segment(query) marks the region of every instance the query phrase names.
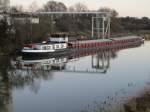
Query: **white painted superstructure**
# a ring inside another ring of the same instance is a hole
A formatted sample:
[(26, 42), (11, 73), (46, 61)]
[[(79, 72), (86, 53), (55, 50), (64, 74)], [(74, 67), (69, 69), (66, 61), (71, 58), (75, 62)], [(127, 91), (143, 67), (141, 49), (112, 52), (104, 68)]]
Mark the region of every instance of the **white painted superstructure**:
[(51, 37), (48, 39), (52, 42), (68, 42), (68, 37), (58, 37), (60, 38), (56, 37)]
[(36, 43), (38, 44), (34, 43), (36, 44), (29, 44), (24, 46), (22, 50), (22, 53), (49, 53), (61, 50), (63, 50), (67, 49), (67, 43), (52, 43), (40, 44)]

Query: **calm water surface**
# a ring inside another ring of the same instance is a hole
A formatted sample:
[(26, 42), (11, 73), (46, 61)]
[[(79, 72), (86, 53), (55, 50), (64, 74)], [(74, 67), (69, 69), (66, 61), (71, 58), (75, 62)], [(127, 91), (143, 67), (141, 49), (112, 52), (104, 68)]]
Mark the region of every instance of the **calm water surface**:
[[(88, 112), (99, 109), (103, 105), (104, 107), (107, 102), (114, 105), (118, 105), (116, 102), (122, 103), (131, 97), (138, 95), (141, 90), (145, 87), (148, 82), (150, 82), (150, 42), (147, 42), (139, 47), (127, 48), (120, 50), (117, 49), (109, 51), (102, 51), (98, 53), (82, 53), (77, 56), (74, 55), (70, 57), (63, 56), (56, 59), (55, 58), (32, 60), (24, 60), (20, 58), (10, 60), (4, 57), (1, 60), (0, 85), (0, 112), (82, 112)], [(55, 71), (59, 69), (61, 71)]]

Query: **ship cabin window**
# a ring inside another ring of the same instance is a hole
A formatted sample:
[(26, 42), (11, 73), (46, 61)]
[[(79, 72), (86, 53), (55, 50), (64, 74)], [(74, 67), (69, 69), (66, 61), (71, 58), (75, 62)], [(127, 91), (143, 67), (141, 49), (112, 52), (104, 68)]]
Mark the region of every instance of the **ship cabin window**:
[(43, 50), (46, 50), (46, 46), (43, 46)]
[(47, 46), (47, 49), (50, 50), (51, 48), (51, 46)]
[(51, 50), (52, 48), (52, 46), (43, 46), (43, 50)]
[(59, 49), (59, 45), (56, 45), (56, 49)]
[(63, 43), (61, 47), (64, 48), (66, 47)]

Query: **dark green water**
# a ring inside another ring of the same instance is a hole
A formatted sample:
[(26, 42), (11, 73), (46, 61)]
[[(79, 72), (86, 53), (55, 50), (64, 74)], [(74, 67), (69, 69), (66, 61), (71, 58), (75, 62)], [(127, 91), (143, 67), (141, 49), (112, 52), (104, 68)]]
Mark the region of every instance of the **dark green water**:
[(121, 104), (125, 102), (126, 100), (139, 94), (147, 85), (150, 81), (150, 42), (145, 42), (145, 44), (138, 47), (129, 48), (118, 50), (119, 49), (114, 49), (110, 51), (101, 51), (97, 53), (88, 53), (86, 52), (76, 56), (74, 55), (70, 57), (66, 56), (59, 57), (55, 58), (53, 57), (46, 59), (38, 59), (30, 60), (18, 58), (17, 59), (13, 58), (1, 57), (0, 62), (1, 66), (0, 75), (0, 112), (82, 112), (102, 112), (106, 108), (110, 112), (110, 110), (115, 112), (121, 110)]

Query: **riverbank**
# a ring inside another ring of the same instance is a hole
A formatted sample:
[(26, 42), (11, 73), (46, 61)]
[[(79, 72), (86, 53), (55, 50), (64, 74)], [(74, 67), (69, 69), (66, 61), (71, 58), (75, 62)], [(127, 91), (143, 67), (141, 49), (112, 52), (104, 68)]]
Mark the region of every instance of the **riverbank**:
[(0, 57), (6, 55), (6, 52), (5, 54), (1, 48), (0, 49)]
[(134, 32), (134, 34), (141, 36), (146, 40), (150, 40), (150, 30), (140, 30), (142, 31)]
[(150, 40), (150, 34), (142, 34), (142, 36), (143, 36), (145, 40)]
[(9, 56), (14, 53), (17, 51), (11, 50), (13, 51), (4, 52), (4, 51), (0, 49), (0, 56)]
[(125, 112), (150, 112), (150, 87), (149, 87), (145, 89), (144, 89), (140, 95), (136, 97), (131, 99), (125, 104), (124, 103), (124, 108)]

